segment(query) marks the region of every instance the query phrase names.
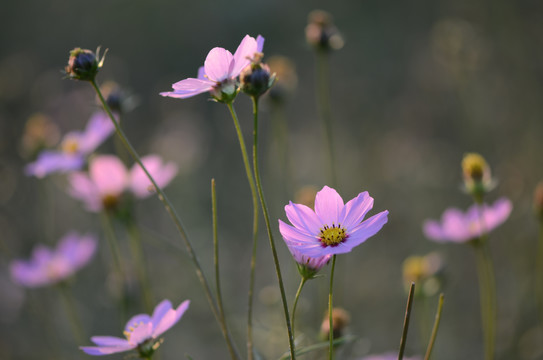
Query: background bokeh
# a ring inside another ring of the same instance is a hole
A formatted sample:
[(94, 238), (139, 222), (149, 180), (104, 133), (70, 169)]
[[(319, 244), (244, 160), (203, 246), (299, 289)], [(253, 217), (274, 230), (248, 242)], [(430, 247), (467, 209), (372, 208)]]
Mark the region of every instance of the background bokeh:
[[(112, 300), (115, 284), (109, 281), (109, 255), (97, 215), (89, 214), (66, 194), (66, 179), (55, 175), (42, 180), (23, 176), (23, 166), (30, 161), (20, 145), (25, 123), (36, 112), (50, 117), (63, 132), (82, 128), (97, 105), (90, 85), (61, 79), (71, 47), (109, 48), (98, 82), (115, 81), (134, 97), (139, 105), (123, 117), (123, 127), (140, 154), (156, 153), (179, 164), (180, 172), (167, 191), (183, 220), (209, 278), (212, 272), (210, 179), (217, 179), (222, 282), (228, 317), (239, 348), (244, 350), (246, 308), (251, 236), (251, 200), (232, 122), (225, 105), (209, 102), (205, 94), (185, 101), (160, 97), (157, 93), (170, 90), (172, 83), (195, 74), (211, 47), (220, 46), (234, 51), (244, 34), (265, 36), (264, 55), (287, 55), (295, 65), (299, 84), (283, 108), (288, 124), (289, 172), (284, 173), (274, 132), (273, 107), (263, 99), (261, 122), (261, 160), (264, 184), (274, 224), (285, 217), (283, 208), (302, 185), (325, 186), (327, 166), (322, 130), (315, 103), (315, 59), (303, 36), (308, 12), (318, 7), (330, 11), (345, 40), (345, 46), (330, 56), (330, 82), (339, 193), (347, 200), (367, 189), (375, 199), (375, 211), (390, 210), (389, 223), (364, 245), (338, 258), (336, 304), (351, 313), (349, 331), (359, 339), (345, 348), (342, 356), (351, 359), (398, 348), (406, 297), (401, 272), (404, 258), (439, 250), (445, 262), (445, 305), (434, 357), (442, 360), (483, 358), (475, 258), (469, 246), (435, 244), (424, 238), (420, 226), (426, 218), (438, 218), (449, 205), (467, 209), (471, 199), (460, 191), (460, 162), (464, 152), (475, 151), (485, 156), (499, 182), (489, 200), (507, 195), (515, 206), (509, 221), (491, 235), (491, 251), (495, 262), (498, 297), (497, 358), (502, 359), (543, 359), (542, 332), (537, 326), (533, 296), (533, 273), (537, 243), (537, 224), (532, 211), (532, 193), (537, 182), (543, 179), (543, 3), (534, 0), (506, 1), (427, 0), (415, 2), (352, 1), (127, 1), (4, 1), (0, 15), (0, 331), (0, 359), (57, 359), (90, 358), (78, 352), (71, 330), (56, 288), (22, 289), (11, 282), (7, 266), (13, 258), (27, 257), (36, 243), (53, 244), (70, 229), (101, 234), (100, 254), (72, 280), (72, 289), (88, 335), (121, 335), (121, 321)], [(191, 298), (191, 307), (179, 324), (166, 334), (160, 358), (224, 359), (227, 351), (185, 251), (165, 210), (153, 197), (136, 205), (156, 300), (169, 297), (175, 304)], [(256, 345), (266, 358), (277, 358), (287, 347), (278, 291), (265, 232), (261, 231), (257, 269)], [(307, 284), (299, 306), (299, 332), (307, 344), (317, 337), (326, 306), (327, 270), (324, 277)], [(293, 298), (299, 279), (291, 257), (276, 231), (289, 301)], [(424, 309), (417, 303), (408, 343), (408, 355), (421, 354), (427, 340), (419, 338), (417, 314)], [(235, 104), (249, 143), (252, 125), (250, 102), (241, 95)], [(111, 139), (99, 151), (114, 152), (114, 143)], [(431, 313), (437, 304), (437, 295), (429, 300), (428, 308)], [(136, 298), (131, 313), (143, 312)]]

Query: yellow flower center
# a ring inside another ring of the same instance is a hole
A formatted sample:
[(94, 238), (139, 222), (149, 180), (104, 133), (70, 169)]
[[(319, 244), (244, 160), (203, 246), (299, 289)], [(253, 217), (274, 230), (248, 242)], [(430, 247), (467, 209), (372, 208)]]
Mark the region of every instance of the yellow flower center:
[(330, 227), (326, 225), (320, 231), (320, 240), (323, 246), (336, 246), (340, 243), (346, 240), (347, 236), (344, 228), (339, 224), (338, 225), (332, 224), (332, 226)]
[(79, 149), (79, 145), (77, 141), (75, 139), (69, 138), (65, 140), (64, 140), (62, 144), (62, 149), (65, 153), (72, 154), (76, 153)]

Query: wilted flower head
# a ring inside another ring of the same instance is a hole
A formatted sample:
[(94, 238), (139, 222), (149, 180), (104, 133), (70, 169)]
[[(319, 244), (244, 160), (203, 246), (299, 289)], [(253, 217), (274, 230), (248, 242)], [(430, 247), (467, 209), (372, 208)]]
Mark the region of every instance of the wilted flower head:
[(86, 157), (95, 150), (100, 145), (115, 131), (114, 126), (110, 120), (104, 112), (100, 111), (93, 114), (89, 120), (84, 131), (73, 131), (66, 134), (63, 138), (59, 150), (45, 150), (41, 152), (35, 162), (28, 164), (25, 168), (25, 173), (30, 176), (35, 176), (40, 178), (55, 172), (64, 172), (81, 169), (86, 161)]
[(491, 206), (485, 204), (481, 205), (476, 204), (472, 206), (464, 214), (461, 210), (454, 208), (447, 209), (442, 216), (441, 223), (434, 220), (426, 220), (423, 225), (423, 230), (426, 236), (432, 240), (439, 242), (452, 242), (461, 243), (480, 238), (483, 235), (491, 231), (503, 223), (510, 215), (512, 208), (511, 202), (507, 198), (502, 198), (494, 202)]
[[(333, 336), (334, 340), (342, 336), (345, 329), (350, 322), (350, 317), (349, 313), (345, 310), (341, 308), (333, 308), (332, 312)], [(321, 337), (328, 340), (330, 328), (329, 315), (328, 311), (327, 311), (321, 325)]]
[(61, 135), (58, 127), (48, 116), (40, 113), (31, 115), (25, 124), (24, 131), (21, 142), (21, 148), (22, 152), (25, 157), (34, 157), (37, 153), (45, 148), (49, 148), (57, 144)]
[(543, 181), (537, 184), (534, 194), (534, 209), (540, 221), (543, 221)]
[(10, 268), (11, 275), (14, 281), (19, 284), (28, 287), (38, 287), (53, 284), (66, 279), (88, 263), (94, 255), (97, 244), (97, 239), (91, 235), (80, 235), (74, 232), (70, 232), (61, 239), (58, 244), (56, 249), (51, 249), (44, 245), (39, 245), (35, 247), (29, 260), (16, 260), (11, 263)]
[(89, 355), (107, 355), (137, 349), (141, 358), (149, 358), (160, 345), (161, 341), (158, 337), (168, 330), (179, 321), (189, 306), (190, 301), (186, 300), (179, 305), (176, 309), (172, 309), (172, 303), (168, 300), (164, 300), (156, 306), (151, 316), (144, 314), (135, 315), (128, 321), (125, 327), (124, 332), (126, 339), (117, 337), (107, 336), (94, 336), (90, 339), (98, 346), (83, 346), (79, 348)]
[(268, 59), (268, 63), (271, 72), (276, 74), (276, 77), (274, 85), (268, 92), (269, 98), (276, 102), (282, 102), (294, 91), (297, 85), (297, 78), (295, 66), (291, 60), (283, 56), (273, 56)]
[[(69, 194), (83, 202), (87, 210), (97, 212), (103, 209), (115, 209), (119, 202), (123, 193), (128, 190), (138, 198), (144, 198), (152, 194), (150, 182), (137, 163), (129, 172), (118, 157), (111, 155), (95, 156), (90, 162), (88, 173), (82, 172), (75, 172), (69, 175), (68, 180), (70, 185)], [(160, 187), (166, 186), (177, 173), (177, 166), (172, 163), (163, 163), (160, 157), (153, 154), (142, 158), (143, 163)]]
[(344, 40), (338, 30), (333, 23), (333, 18), (328, 12), (321, 10), (313, 10), (308, 16), (308, 24), (305, 29), (306, 39), (307, 43), (319, 51), (323, 51), (338, 50), (342, 48), (344, 44)]
[(484, 195), (494, 187), (494, 183), (491, 176), (490, 168), (484, 158), (480, 154), (474, 153), (467, 153), (462, 160), (462, 167), (465, 190), (475, 198), (477, 202), (481, 202)]
[(315, 211), (304, 205), (291, 203), (285, 206), (286, 214), (289, 220), (294, 226), (288, 225), (279, 219), (280, 232), (289, 249), (294, 249), (305, 255), (313, 258), (350, 252), (353, 248), (377, 233), (387, 221), (388, 211), (384, 211), (366, 220), (362, 221), (367, 212), (373, 207), (373, 200), (366, 191), (360, 194), (345, 205), (342, 198), (334, 189), (324, 186), (322, 190), (317, 193), (315, 200)]
[(240, 74), (240, 90), (249, 95), (249, 96), (258, 97), (265, 93), (270, 88), (271, 88), (275, 80), (275, 74), (271, 74), (269, 66), (261, 62), (263, 55), (262, 53), (255, 53), (249, 65), (244, 68)]
[(78, 48), (74, 48), (70, 53), (68, 64), (65, 68), (66, 75), (71, 79), (86, 81), (93, 81), (95, 78), (100, 68), (102, 67), (105, 56), (105, 53), (100, 60), (100, 48), (97, 49), (96, 54), (92, 50)]
[(238, 92), (237, 79), (241, 72), (249, 63), (256, 53), (261, 53), (263, 48), (264, 38), (260, 35), (255, 39), (247, 34), (241, 42), (233, 56), (228, 50), (218, 47), (213, 48), (208, 54), (203, 67), (198, 70), (198, 78), (188, 78), (173, 84), (173, 92), (161, 92), (159, 95), (176, 98), (188, 98), (202, 93), (209, 92), (217, 101), (226, 102), (230, 102), (234, 99)]

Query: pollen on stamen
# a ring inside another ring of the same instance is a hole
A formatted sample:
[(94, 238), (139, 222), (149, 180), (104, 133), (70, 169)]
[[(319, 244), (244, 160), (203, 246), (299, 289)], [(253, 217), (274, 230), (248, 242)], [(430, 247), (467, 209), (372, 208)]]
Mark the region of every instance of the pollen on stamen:
[(344, 228), (341, 227), (341, 224), (336, 225), (332, 223), (332, 226), (324, 225), (323, 229), (320, 230), (320, 240), (323, 247), (330, 246), (334, 247), (338, 245), (347, 239), (347, 235)]

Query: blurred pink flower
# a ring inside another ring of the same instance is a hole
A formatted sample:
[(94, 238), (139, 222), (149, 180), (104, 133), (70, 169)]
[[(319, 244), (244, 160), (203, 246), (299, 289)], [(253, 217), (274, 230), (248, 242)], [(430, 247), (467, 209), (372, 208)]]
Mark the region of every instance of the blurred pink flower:
[[(123, 193), (128, 190), (132, 192), (135, 197), (142, 198), (149, 196), (153, 192), (148, 188), (152, 185), (137, 163), (135, 164), (129, 173), (125, 166), (118, 157), (111, 155), (103, 155), (94, 157), (90, 162), (88, 173), (82, 172), (75, 172), (69, 175), (68, 179), (70, 186), (68, 191), (71, 196), (82, 201), (86, 209), (93, 212), (97, 212), (105, 208), (110, 208), (115, 207)], [(160, 187), (166, 186), (173, 178), (177, 172), (177, 166), (173, 163), (163, 163), (161, 158), (156, 155), (150, 155), (142, 158), (143, 163)]]
[(74, 232), (70, 232), (61, 239), (56, 249), (51, 249), (43, 245), (36, 245), (29, 260), (15, 260), (11, 263), (10, 268), (11, 275), (14, 281), (19, 284), (28, 287), (38, 287), (53, 284), (63, 280), (69, 277), (89, 262), (94, 255), (97, 245), (97, 239), (91, 235), (80, 235)]
[(164, 300), (154, 308), (152, 316), (145, 314), (134, 315), (127, 323), (124, 330), (125, 339), (117, 337), (107, 336), (94, 336), (90, 339), (98, 346), (83, 346), (79, 348), (89, 355), (105, 355), (128, 351), (137, 348), (141, 356), (146, 358), (149, 357), (160, 344), (158, 337), (178, 322), (189, 307), (190, 301), (186, 300), (179, 305), (177, 309), (173, 309), (170, 300)]
[(89, 120), (84, 131), (73, 131), (66, 134), (63, 139), (61, 145), (61, 150), (45, 150), (41, 152), (35, 162), (28, 164), (25, 168), (26, 175), (35, 176), (41, 178), (49, 174), (56, 172), (64, 172), (76, 170), (82, 168), (86, 161), (86, 157), (91, 153), (109, 137), (115, 131), (114, 126), (105, 113), (100, 111), (93, 114)]
[(355, 247), (377, 233), (387, 221), (388, 211), (384, 211), (366, 220), (362, 221), (367, 212), (373, 207), (373, 200), (366, 191), (362, 193), (344, 205), (342, 198), (334, 189), (324, 186), (322, 190), (317, 193), (315, 200), (315, 211), (304, 205), (290, 202), (285, 208), (287, 217), (294, 226), (288, 225), (279, 219), (280, 232), (289, 249), (295, 249), (305, 256), (316, 258), (328, 255), (345, 253), (349, 252)]
[(250, 60), (256, 52), (262, 52), (264, 42), (264, 38), (260, 35), (255, 39), (247, 34), (241, 42), (233, 56), (227, 49), (219, 47), (213, 48), (207, 55), (203, 68), (201, 67), (198, 72), (198, 78), (188, 78), (173, 84), (173, 92), (161, 92), (159, 95), (176, 98), (188, 98), (206, 92), (211, 92), (216, 98), (221, 98), (221, 92), (230, 95), (234, 95), (236, 91), (236, 79), (244, 68), (250, 63)]
[(439, 242), (453, 242), (460, 243), (475, 239), (486, 233), (491, 231), (503, 223), (509, 216), (512, 210), (512, 205), (510, 201), (504, 197), (494, 202), (493, 206), (483, 205), (472, 205), (465, 214), (461, 210), (454, 208), (447, 209), (443, 214), (440, 222), (433, 220), (428, 220), (424, 222), (423, 227), (424, 234), (430, 239)]

